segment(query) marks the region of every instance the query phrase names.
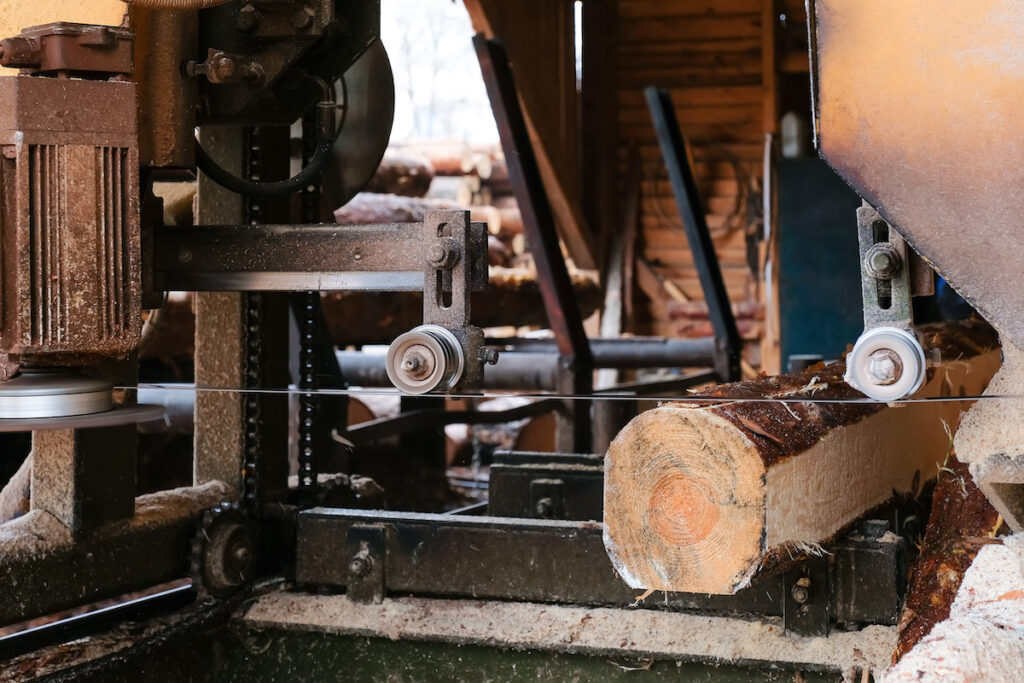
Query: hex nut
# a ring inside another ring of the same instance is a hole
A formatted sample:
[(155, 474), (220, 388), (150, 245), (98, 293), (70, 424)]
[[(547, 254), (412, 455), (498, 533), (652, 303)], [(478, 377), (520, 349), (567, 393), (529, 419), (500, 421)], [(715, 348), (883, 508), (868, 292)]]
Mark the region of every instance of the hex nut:
[(440, 270), (451, 270), (459, 261), (461, 257), (461, 251), (459, 243), (451, 237), (442, 237), (432, 244), (429, 248), (427, 254), (427, 261), (431, 266)]

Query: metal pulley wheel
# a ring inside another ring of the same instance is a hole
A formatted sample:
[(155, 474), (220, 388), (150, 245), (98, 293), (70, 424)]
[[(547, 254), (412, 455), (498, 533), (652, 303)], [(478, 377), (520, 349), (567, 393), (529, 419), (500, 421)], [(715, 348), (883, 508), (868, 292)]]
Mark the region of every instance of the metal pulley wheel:
[(921, 345), (912, 333), (898, 327), (876, 327), (863, 333), (846, 359), (847, 369), (844, 378), (846, 382), (872, 399), (886, 401), (892, 401), (912, 395), (923, 384), (926, 374), (926, 361)]
[(387, 353), (386, 368), (389, 379), (395, 387), (406, 393), (421, 394), (433, 391), (445, 391), (454, 387), (462, 378), (465, 362), (462, 346), (452, 332), (442, 327), (434, 325), (422, 325), (400, 336), (390, 346)]
[(11, 380), (0, 384), (0, 419), (34, 419), (76, 416), (106, 412), (112, 409), (112, 385), (106, 382), (58, 370), (23, 370), (21, 374)]

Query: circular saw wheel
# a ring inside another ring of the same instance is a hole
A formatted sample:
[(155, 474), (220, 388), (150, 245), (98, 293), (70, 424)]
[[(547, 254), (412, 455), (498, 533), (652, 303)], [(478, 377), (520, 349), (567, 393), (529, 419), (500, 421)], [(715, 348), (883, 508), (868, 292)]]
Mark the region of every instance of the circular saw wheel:
[(325, 198), (333, 209), (339, 208), (353, 198), (371, 179), (379, 166), (389, 143), (394, 118), (395, 98), (393, 73), (387, 53), (382, 43), (378, 38), (345, 73), (336, 86), (342, 110), (339, 133), (333, 147), (333, 152), (325, 164), (322, 176), (322, 187)]

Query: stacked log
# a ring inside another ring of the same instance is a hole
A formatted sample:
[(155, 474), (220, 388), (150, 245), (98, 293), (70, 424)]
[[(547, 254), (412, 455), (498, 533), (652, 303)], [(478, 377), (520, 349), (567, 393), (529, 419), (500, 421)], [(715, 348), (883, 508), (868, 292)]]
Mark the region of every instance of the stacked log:
[[(722, 386), (696, 396), (708, 400), (665, 405), (638, 415), (613, 441), (607, 453), (604, 516), (606, 549), (620, 575), (631, 587), (711, 594), (732, 594), (749, 584), (756, 575), (778, 567), (791, 557), (817, 550), (868, 511), (935, 474), (950, 450), (950, 435), (968, 404), (958, 401), (910, 403), (895, 408), (876, 403), (820, 402), (864, 398), (843, 382), (844, 363), (814, 366), (801, 373)], [(942, 358), (928, 369), (928, 380), (917, 397), (979, 395), (1001, 362), (996, 333), (979, 321), (922, 327), (926, 356)]]
[(388, 151), (373, 177), (363, 189), (364, 192), (388, 194), (412, 197), (425, 197), (429, 192), (435, 173), (434, 167), (426, 157), (413, 155), (401, 155)]

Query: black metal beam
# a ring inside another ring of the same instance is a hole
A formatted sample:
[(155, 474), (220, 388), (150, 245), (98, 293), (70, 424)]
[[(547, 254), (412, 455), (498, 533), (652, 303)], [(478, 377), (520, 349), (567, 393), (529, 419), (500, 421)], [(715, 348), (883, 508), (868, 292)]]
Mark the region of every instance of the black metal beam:
[[(629, 605), (636, 602), (637, 593), (618, 578), (605, 554), (600, 523), (588, 522), (470, 516), (315, 508), (299, 514), (296, 559), (296, 582), (307, 585), (340, 588), (348, 585), (351, 560), (345, 553), (345, 540), (351, 528), (379, 525), (385, 532), (384, 555), (372, 561), (383, 562), (386, 591), (428, 595), (601, 605)], [(782, 578), (772, 578), (734, 596), (709, 596), (675, 593), (653, 598), (640, 605), (654, 608), (697, 609), (782, 616)]]
[(536, 265), (538, 280), (546, 311), (560, 351), (564, 356), (573, 356), (581, 366), (590, 364), (590, 350), (572, 283), (562, 254), (553, 214), (533, 150), (508, 57), (501, 43), (478, 33), (473, 40), (504, 152), (510, 179), (522, 216), (527, 243)]
[[(159, 229), (154, 233), (154, 287), (161, 291), (282, 291), (327, 290), (417, 291), (423, 289), (424, 251), (423, 231), (421, 223), (340, 226), (319, 224), (297, 225), (233, 225)], [(473, 262), (472, 289), (479, 292), (487, 286), (486, 262)], [(474, 222), (471, 227), (474, 245), (486, 245), (486, 225)]]
[[(525, 236), (536, 266), (538, 282), (548, 319), (561, 354), (558, 392), (577, 395), (591, 393), (593, 360), (580, 311), (560, 246), (554, 218), (533, 150), (509, 60), (502, 44), (477, 33), (474, 44), (504, 152), (510, 179), (522, 216)], [(562, 450), (589, 451), (592, 443), (590, 406), (585, 401), (568, 405), (558, 419), (556, 433), (557, 447)]]
[(740, 354), (742, 342), (737, 328), (713, 243), (706, 221), (703, 203), (686, 153), (686, 149), (670, 94), (667, 90), (649, 87), (645, 93), (676, 202), (708, 307), (711, 324), (719, 344), (719, 361), (715, 367), (723, 381), (734, 381), (740, 378)]

